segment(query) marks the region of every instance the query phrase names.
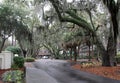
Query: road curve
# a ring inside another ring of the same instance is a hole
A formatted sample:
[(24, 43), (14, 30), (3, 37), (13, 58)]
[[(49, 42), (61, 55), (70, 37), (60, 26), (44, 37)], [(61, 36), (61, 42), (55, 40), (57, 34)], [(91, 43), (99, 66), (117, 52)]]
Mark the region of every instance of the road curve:
[(99, 76), (91, 74), (77, 70), (72, 69), (70, 63), (67, 62), (63, 60), (58, 60), (42, 59), (44, 60), (40, 59), (42, 60), (38, 60), (35, 62), (33, 64), (34, 67), (30, 68), (32, 67), (27, 67), (26, 70), (26, 82), (29, 83), (120, 83), (120, 81), (114, 80), (107, 78), (106, 78)]

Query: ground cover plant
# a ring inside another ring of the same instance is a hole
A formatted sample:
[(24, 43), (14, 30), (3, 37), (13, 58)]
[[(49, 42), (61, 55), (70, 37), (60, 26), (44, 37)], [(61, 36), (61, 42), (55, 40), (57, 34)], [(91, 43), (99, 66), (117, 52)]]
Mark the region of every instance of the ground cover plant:
[(11, 71), (6, 71), (2, 76), (2, 81), (5, 83), (23, 83), (23, 78), (24, 74), (23, 76), (23, 71), (19, 70), (9, 70)]

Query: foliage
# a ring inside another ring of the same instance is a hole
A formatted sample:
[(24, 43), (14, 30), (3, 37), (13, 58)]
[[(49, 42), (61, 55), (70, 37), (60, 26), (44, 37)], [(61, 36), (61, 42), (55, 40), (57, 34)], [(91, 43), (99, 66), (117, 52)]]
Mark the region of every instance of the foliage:
[(117, 63), (120, 63), (120, 53), (118, 53), (116, 57), (115, 55), (115, 57), (117, 61)]
[(2, 80), (3, 82), (7, 82), (8, 83), (8, 82), (13, 83), (23, 83), (23, 71), (19, 70), (13, 70), (9, 71), (6, 71), (2, 76)]
[[(62, 35), (63, 37), (66, 42), (71, 42), (73, 43), (77, 41), (77, 43), (81, 43), (81, 41), (83, 41), (80, 35), (82, 35), (83, 31), (86, 36), (84, 30), (88, 33), (88, 37), (89, 35), (93, 37), (93, 42), (95, 42), (96, 46), (99, 48), (100, 52), (103, 57), (102, 61), (104, 66), (108, 66), (112, 65), (108, 62), (112, 62), (113, 57), (111, 58), (109, 57), (115, 55), (114, 53), (117, 42), (113, 40), (117, 40), (118, 30), (118, 23), (116, 18), (118, 17), (119, 3), (118, 5), (119, 0), (88, 0), (72, 0), (72, 2), (68, 2), (68, 0), (36, 0), (38, 1), (30, 0), (24, 0), (26, 1), (20, 0), (17, 1), (13, 0), (4, 0), (9, 3), (9, 4), (0, 8), (1, 24), (1, 32), (4, 37), (7, 37), (15, 32), (16, 39), (17, 39), (19, 44), (22, 49), (23, 50), (27, 50), (28, 52), (27, 54), (30, 55), (29, 53), (32, 55), (42, 47), (46, 47), (51, 53), (54, 57), (57, 57), (61, 48), (60, 46), (63, 41), (61, 41)], [(74, 26), (69, 26), (73, 29), (77, 28), (75, 27), (82, 28), (76, 31), (72, 30), (71, 31), (71, 32), (68, 31), (66, 35), (63, 35), (65, 30), (69, 30), (64, 28), (68, 27), (67, 23), (69, 23)], [(30, 10), (30, 12), (25, 15), (26, 13), (21, 11), (22, 10), (26, 9), (24, 10)], [(50, 6), (50, 9), (46, 11), (45, 9), (46, 4)], [(40, 27), (39, 31), (37, 34), (38, 28), (36, 28), (40, 26), (41, 25), (45, 26), (42, 28)], [(108, 10), (104, 7), (103, 2), (107, 6)], [(110, 56), (106, 56), (106, 50)], [(88, 38), (88, 40), (91, 40), (92, 38)], [(103, 32), (104, 34), (101, 33)], [(90, 44), (92, 43), (87, 43)], [(105, 49), (108, 48), (110, 49)]]
[(84, 61), (82, 62), (81, 63), (81, 68), (89, 68), (99, 66), (102, 64), (99, 62), (90, 62)]
[(61, 49), (60, 45), (62, 40), (62, 37), (61, 37), (65, 30), (63, 30), (65, 29), (61, 30), (60, 25), (59, 21), (58, 23), (57, 21), (55, 25), (53, 22), (53, 25), (52, 23), (50, 27), (44, 27), (40, 29), (42, 30), (37, 30), (36, 33), (38, 33), (34, 35), (36, 35), (35, 38), (36, 36), (35, 41), (39, 41), (40, 44), (41, 42), (41, 46), (46, 49), (49, 50), (49, 51), (52, 55), (52, 57), (57, 58), (58, 58), (59, 54), (59, 53)]
[(19, 69), (18, 65), (14, 63), (11, 65), (12, 70), (13, 69)]
[(77, 26), (75, 27), (74, 25), (74, 29), (70, 30), (68, 28), (68, 30), (63, 36), (63, 41), (67, 43), (69, 42), (73, 43), (77, 43), (81, 42), (84, 38), (82, 37), (86, 37), (84, 36), (89, 34), (85, 33), (86, 32)]
[(13, 58), (13, 63), (19, 68), (25, 67), (24, 66), (24, 58), (19, 56)]
[(94, 63), (88, 62), (90, 63), (82, 63), (81, 66), (83, 68), (87, 68), (95, 66), (92, 64)]
[(1, 17), (0, 22), (0, 38), (2, 38), (2, 43), (0, 43), (1, 44), (0, 47), (0, 51), (1, 51), (4, 45), (6, 39), (8, 39), (11, 35), (16, 37), (16, 38), (19, 42), (21, 38), (21, 40), (23, 39), (25, 40), (26, 39), (30, 41), (31, 39), (31, 37), (30, 32), (28, 28), (27, 23), (24, 22), (25, 19), (27, 19), (26, 16), (28, 13), (28, 11), (24, 10), (26, 9), (21, 6), (13, 3), (11, 3), (9, 2), (10, 0), (8, 2), (2, 3), (0, 5), (0, 19)]
[(120, 52), (118, 52), (116, 58), (119, 57), (120, 57)]
[(28, 62), (34, 62), (35, 60), (35, 59), (31, 57), (29, 57), (25, 58), (25, 61)]
[(20, 48), (18, 47), (13, 46), (9, 46), (4, 50), (10, 51), (14, 54), (20, 54), (21, 52)]
[[(66, 1), (53, 0), (49, 0), (52, 4), (54, 8), (57, 13), (58, 17), (61, 22), (69, 22), (74, 24), (80, 27), (84, 30), (85, 30), (93, 36), (94, 42), (99, 50), (102, 56), (102, 65), (105, 66), (113, 66), (115, 61), (114, 57), (116, 54), (116, 46), (117, 42), (118, 28), (118, 24), (119, 22), (117, 21), (119, 6), (119, 2), (118, 0), (97, 0), (88, 0), (90, 1), (85, 0), (86, 1), (82, 2), (83, 0), (80, 0), (80, 2), (76, 0), (71, 2), (70, 4)], [(104, 45), (103, 40), (101, 40), (97, 32), (100, 32), (100, 27), (102, 30), (103, 26), (108, 29), (109, 29), (109, 33), (107, 38), (106, 39), (104, 35), (102, 38), (109, 40)], [(104, 23), (102, 23), (99, 25), (100, 22), (97, 20), (96, 19), (96, 18), (99, 19), (99, 15), (98, 17), (97, 12), (98, 14), (100, 13), (106, 15), (105, 19), (106, 25), (103, 20), (100, 21)], [(90, 19), (85, 19), (80, 16), (79, 14), (81, 11), (85, 11), (88, 14), (89, 18)], [(107, 9), (104, 7), (107, 6)], [(99, 7), (98, 9), (98, 5), (100, 5)], [(104, 2), (105, 6), (103, 5)], [(106, 20), (109, 19), (109, 21)], [(96, 25), (94, 24), (97, 23)], [(107, 50), (107, 55), (106, 53)], [(101, 2), (103, 1), (103, 3)]]

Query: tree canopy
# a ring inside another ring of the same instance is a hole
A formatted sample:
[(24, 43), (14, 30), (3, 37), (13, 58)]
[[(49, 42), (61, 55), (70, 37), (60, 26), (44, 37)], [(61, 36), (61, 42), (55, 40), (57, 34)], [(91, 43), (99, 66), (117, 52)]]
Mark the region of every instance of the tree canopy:
[(0, 36), (2, 40), (3, 44), (1, 42), (1, 48), (2, 48), (6, 39), (14, 33), (15, 37), (18, 41), (19, 45), (24, 53), (25, 50), (27, 53), (27, 55), (34, 56), (36, 55), (36, 51), (37, 53), (41, 47), (45, 47), (55, 56), (59, 55), (59, 52), (65, 48), (61, 46), (63, 43), (72, 47), (75, 54), (74, 54), (77, 58), (77, 51), (79, 46), (84, 42), (88, 45), (96, 45), (100, 52), (102, 57), (102, 65), (105, 66), (113, 66), (115, 62), (116, 51), (117, 47), (117, 41), (119, 26), (120, 19), (117, 17), (120, 17), (119, 15), (120, 11), (119, 9), (120, 5), (120, 1), (118, 0), (70, 0), (72, 1), (66, 0), (23, 0), (16, 1), (14, 0), (6, 0), (3, 2), (5, 3), (0, 5), (0, 19)]

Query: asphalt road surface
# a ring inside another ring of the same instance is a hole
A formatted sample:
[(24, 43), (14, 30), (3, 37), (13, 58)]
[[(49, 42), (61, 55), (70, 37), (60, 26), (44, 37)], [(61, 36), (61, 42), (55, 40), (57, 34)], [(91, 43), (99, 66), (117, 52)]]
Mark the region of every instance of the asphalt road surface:
[(70, 63), (67, 62), (62, 60), (56, 60), (45, 59), (41, 60), (37, 60), (37, 61), (33, 63), (33, 67), (27, 67), (26, 70), (26, 82), (29, 83), (120, 83), (120, 81), (114, 80), (107, 78), (106, 78), (99, 76), (91, 74), (77, 70), (72, 69)]

